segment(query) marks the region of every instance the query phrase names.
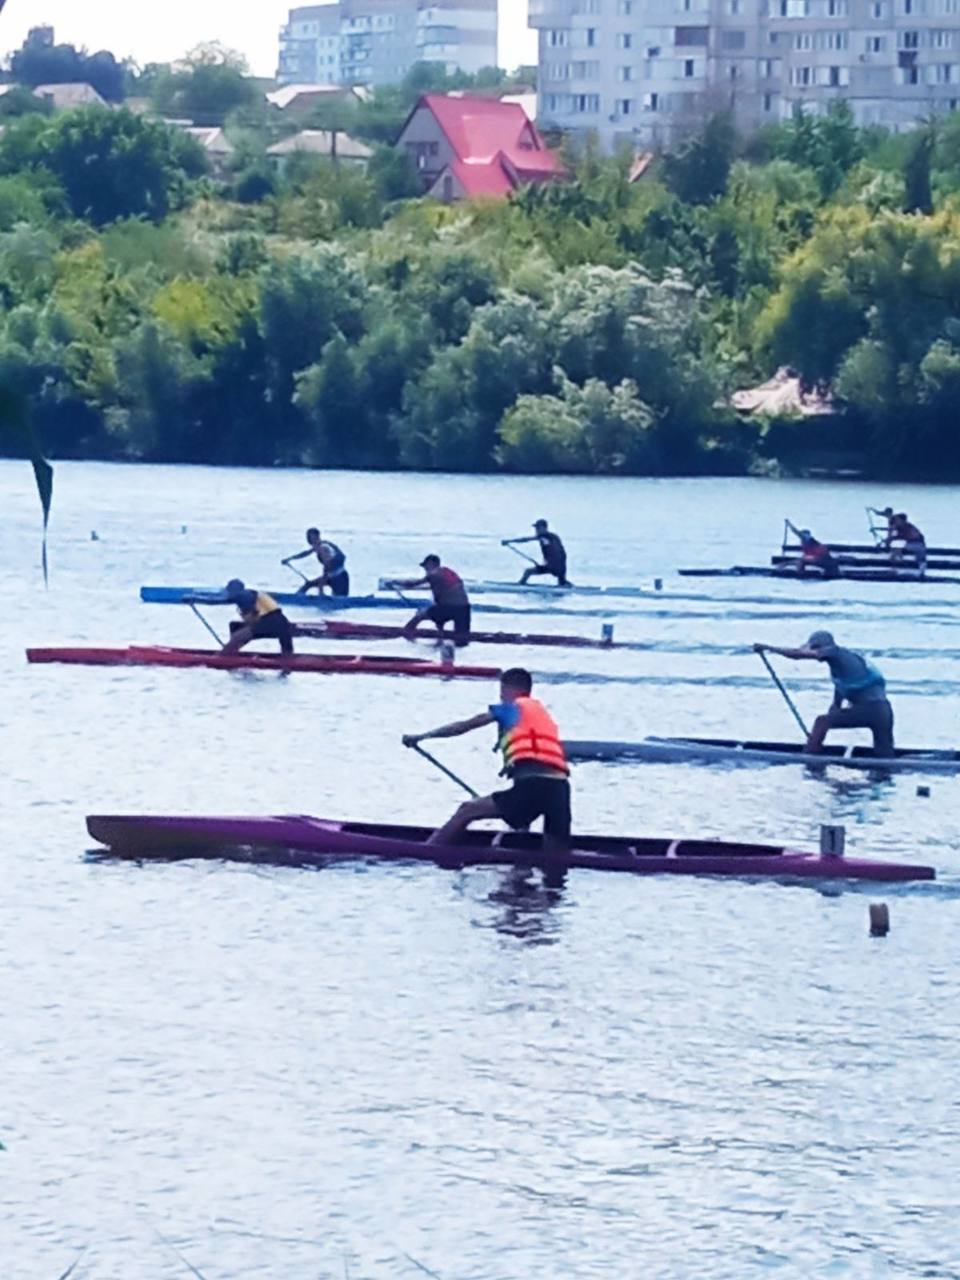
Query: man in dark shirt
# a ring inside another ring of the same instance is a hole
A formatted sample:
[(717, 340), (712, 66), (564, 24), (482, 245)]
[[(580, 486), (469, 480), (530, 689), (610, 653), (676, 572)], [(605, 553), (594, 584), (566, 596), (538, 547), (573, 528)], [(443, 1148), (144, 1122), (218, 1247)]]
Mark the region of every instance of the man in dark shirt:
[(832, 634), (824, 630), (812, 633), (805, 646), (793, 649), (755, 643), (754, 650), (759, 653), (771, 652), (793, 660), (814, 660), (828, 665), (834, 685), (834, 697), (828, 712), (816, 718), (804, 750), (813, 753), (820, 752), (829, 729), (861, 727), (869, 728), (873, 736), (873, 750), (877, 757), (888, 759), (895, 755), (893, 732), (894, 721), (893, 712), (886, 695), (885, 682), (880, 672), (859, 653), (837, 645)]
[(558, 535), (549, 531), (547, 521), (539, 518), (534, 525), (534, 536), (505, 540), (502, 545), (517, 545), (537, 541), (541, 548), (542, 561), (525, 570), (520, 580), (520, 585), (526, 585), (531, 577), (546, 575), (555, 576), (558, 586), (567, 587), (572, 585), (567, 578), (567, 560), (565, 548)]
[(453, 625), (454, 642), (459, 647), (466, 646), (470, 641), (471, 618), (471, 606), (463, 581), (457, 573), (442, 565), (439, 555), (430, 554), (420, 564), (425, 573), (419, 578), (389, 582), (390, 586), (406, 589), (428, 586), (433, 596), (433, 604), (417, 612), (404, 627), (405, 638), (414, 639), (418, 625), (425, 621), (434, 621), (442, 639), (445, 626), (450, 621)]

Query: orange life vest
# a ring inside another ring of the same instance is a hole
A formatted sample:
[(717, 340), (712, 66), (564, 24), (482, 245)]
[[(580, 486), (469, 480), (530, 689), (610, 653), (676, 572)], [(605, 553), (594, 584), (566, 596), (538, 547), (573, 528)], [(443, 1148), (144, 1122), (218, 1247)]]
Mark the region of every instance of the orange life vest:
[(541, 703), (532, 697), (526, 696), (516, 699), (514, 705), (520, 710), (520, 717), (515, 727), (502, 733), (499, 744), (505, 763), (504, 772), (509, 774), (518, 763), (524, 762), (544, 765), (569, 775), (569, 769), (556, 723)]

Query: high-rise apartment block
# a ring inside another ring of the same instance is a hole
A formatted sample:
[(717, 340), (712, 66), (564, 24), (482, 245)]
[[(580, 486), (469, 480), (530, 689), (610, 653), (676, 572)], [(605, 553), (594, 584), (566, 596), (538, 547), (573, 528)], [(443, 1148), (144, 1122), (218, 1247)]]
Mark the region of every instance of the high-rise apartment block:
[(496, 0), (337, 0), (291, 9), (287, 23), (280, 32), (279, 83), (335, 83), (370, 87), (398, 83), (416, 62), (439, 64), (450, 73), (460, 70), (472, 73), (497, 63), (498, 17)]
[(698, 128), (713, 111), (730, 108), (744, 128), (791, 117), (796, 108), (819, 112), (835, 99), (847, 100), (858, 123), (905, 129), (931, 113), (960, 106), (960, 0), (530, 0), (530, 25), (539, 31), (540, 124), (575, 132), (593, 131), (604, 146), (667, 144)]

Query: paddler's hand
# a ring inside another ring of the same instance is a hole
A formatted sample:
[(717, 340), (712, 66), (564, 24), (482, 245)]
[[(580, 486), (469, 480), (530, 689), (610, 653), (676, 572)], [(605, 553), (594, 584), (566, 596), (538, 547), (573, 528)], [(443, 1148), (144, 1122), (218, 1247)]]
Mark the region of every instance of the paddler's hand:
[(402, 740), (404, 746), (408, 748), (413, 748), (417, 746), (421, 740), (421, 735), (411, 734), (413, 735), (403, 735)]
[(754, 653), (761, 654), (769, 650), (769, 646), (759, 642), (755, 642), (752, 647)]

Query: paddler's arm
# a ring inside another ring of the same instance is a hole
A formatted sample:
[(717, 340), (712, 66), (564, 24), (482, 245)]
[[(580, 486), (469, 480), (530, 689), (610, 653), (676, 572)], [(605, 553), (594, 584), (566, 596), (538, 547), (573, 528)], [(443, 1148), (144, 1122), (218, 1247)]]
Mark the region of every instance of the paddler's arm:
[(505, 539), (501, 540), (501, 545), (506, 546), (538, 541), (536, 534), (531, 536), (520, 537), (509, 539)]
[(315, 554), (313, 548), (309, 548), (299, 553), (293, 554), (281, 560), (281, 565), (288, 565), (295, 561), (303, 559)]
[(419, 734), (404, 735), (402, 739), (404, 746), (413, 747), (424, 740), (455, 737), (495, 723), (495, 718), (489, 712), (485, 712), (471, 718), (451, 723), (431, 731)]
[(411, 589), (426, 585), (430, 582), (426, 575), (417, 579), (403, 580), (385, 580), (385, 586), (404, 589)]
[(793, 660), (811, 660), (822, 661), (822, 655), (815, 651), (807, 648), (784, 648), (762, 643), (754, 643), (753, 650), (757, 653), (772, 653)]

